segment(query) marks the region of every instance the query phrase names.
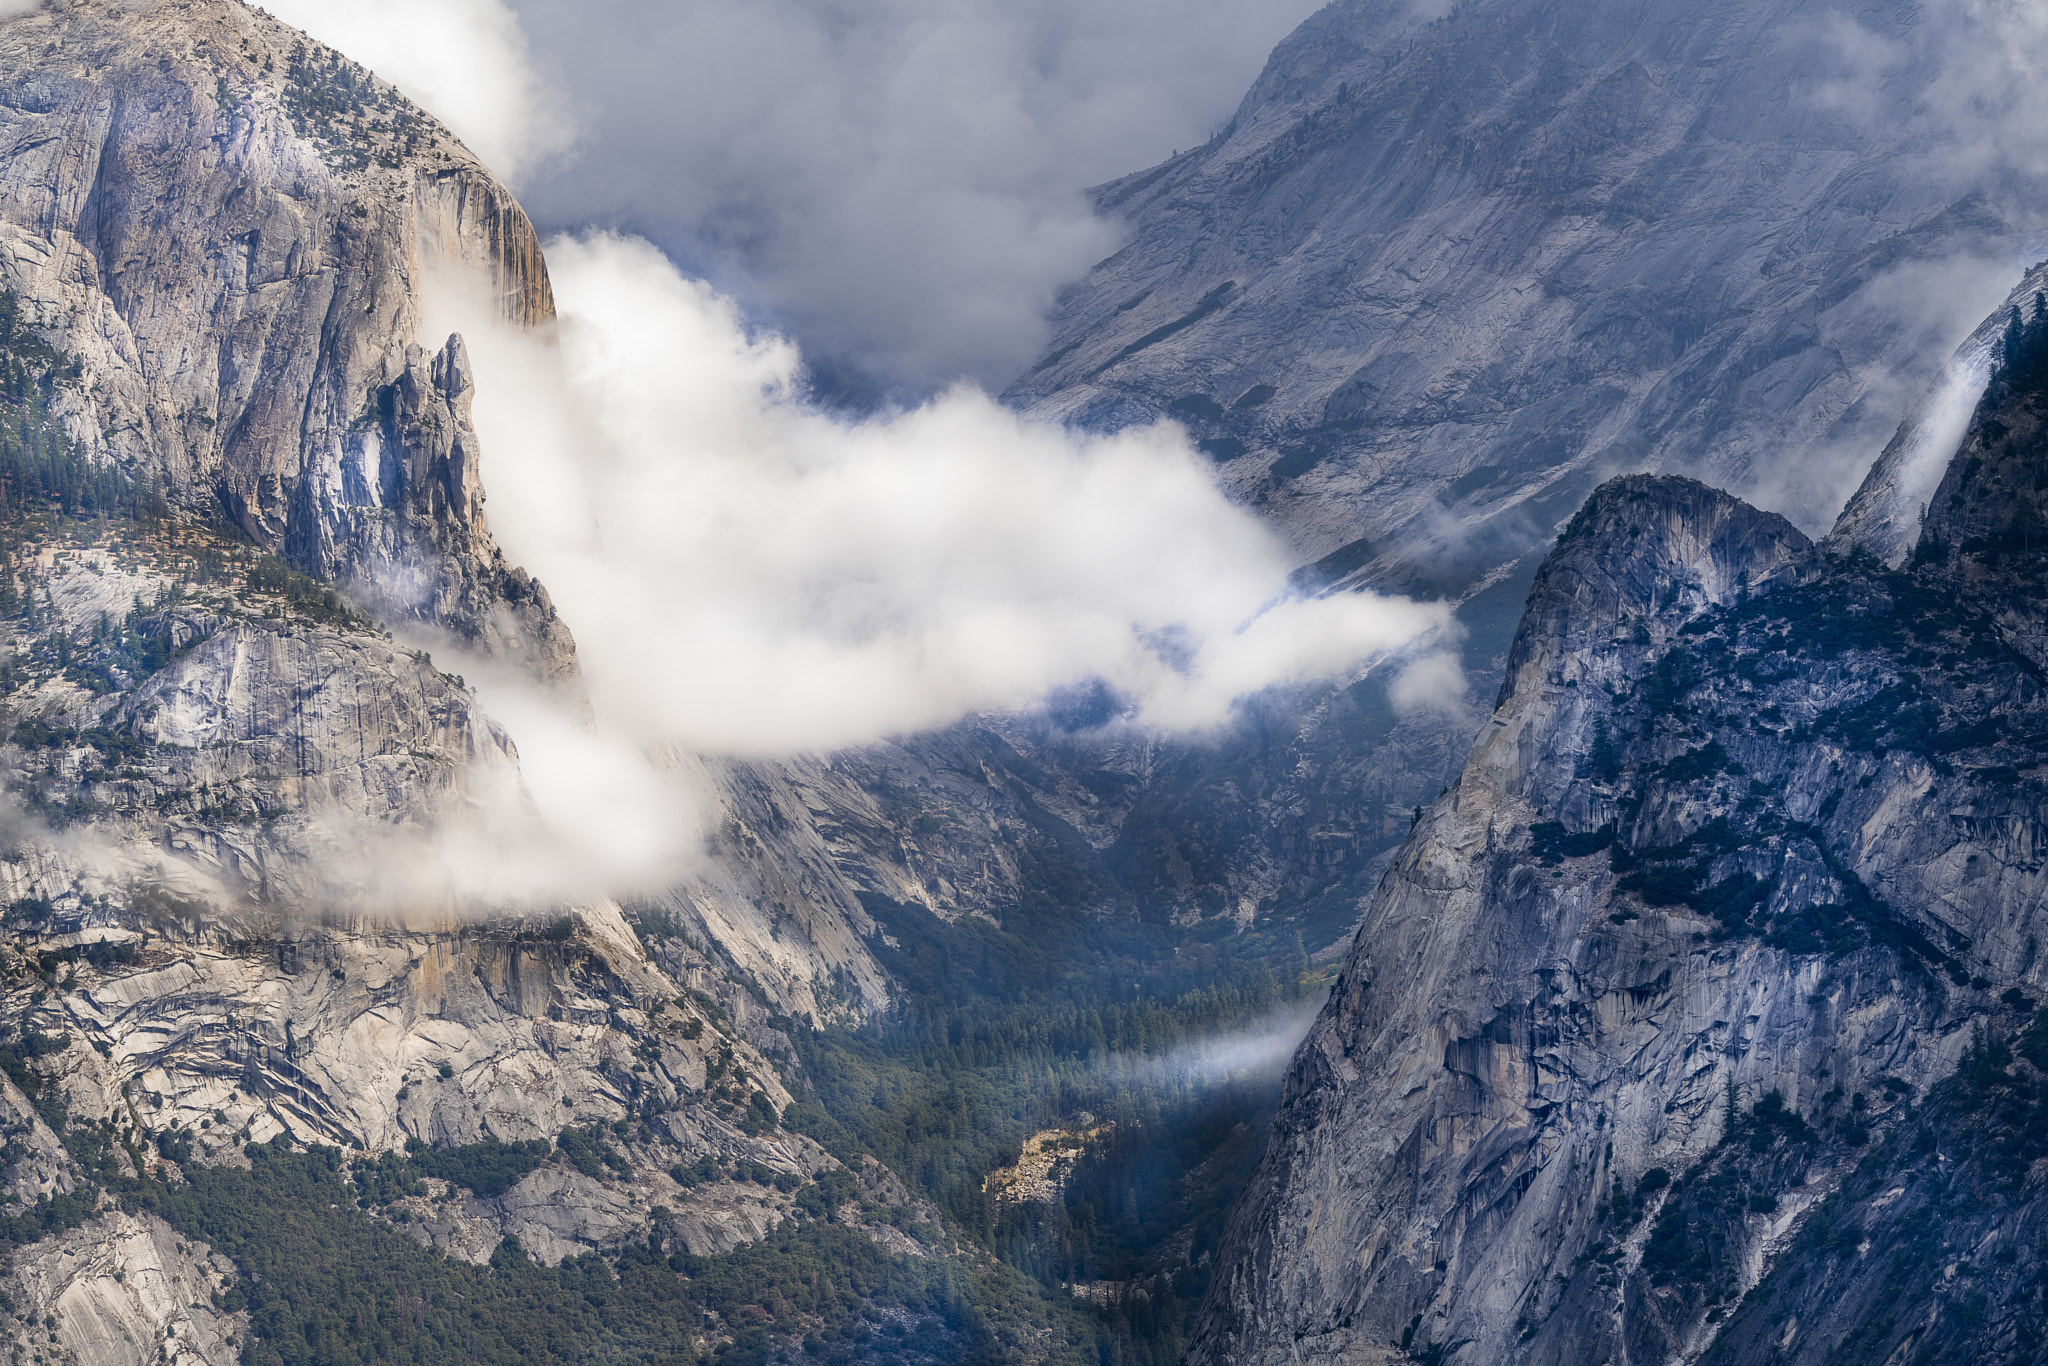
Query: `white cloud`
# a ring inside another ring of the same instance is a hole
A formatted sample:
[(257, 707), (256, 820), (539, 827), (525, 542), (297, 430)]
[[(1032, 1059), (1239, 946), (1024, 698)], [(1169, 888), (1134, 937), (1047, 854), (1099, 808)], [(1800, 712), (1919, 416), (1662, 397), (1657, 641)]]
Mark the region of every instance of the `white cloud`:
[(575, 122), (568, 99), (540, 74), (517, 16), (500, 0), (266, 0), (266, 7), (279, 18), (354, 59), (394, 84), (443, 122), (502, 179), (515, 186), (538, 165), (567, 151), (575, 140)]
[(1431, 712), (1458, 717), (1470, 709), (1469, 685), (1458, 657), (1446, 650), (1427, 654), (1404, 667), (1389, 686), (1389, 699), (1396, 712), (1405, 715), (1420, 712)]
[(1778, 35), (1807, 61), (1806, 80), (1791, 93), (1798, 102), (1839, 115), (1867, 136), (1879, 136), (1911, 157), (1927, 180), (1958, 194), (1987, 193), (1994, 201), (2017, 190), (2010, 176), (2037, 177), (2048, 171), (2048, 11), (2034, 0), (1931, 0), (1924, 6), (1866, 9), (1857, 17), (1836, 13), (1787, 20)]
[(959, 376), (1004, 384), (1041, 352), (1054, 292), (1118, 246), (1118, 228), (1094, 215), (1082, 189), (1199, 143), (1228, 116), (1273, 45), (1317, 6), (1308, 0), (719, 0), (269, 0), (273, 13), (375, 70), (440, 118), (522, 195), (544, 227), (610, 225), (648, 236), (802, 338), (809, 350), (860, 381), (926, 393)]
[(1253, 516), (1229, 504), (1175, 425), (1095, 438), (1024, 420), (966, 385), (915, 408), (854, 422), (814, 409), (798, 393), (799, 353), (783, 338), (748, 334), (732, 301), (680, 273), (648, 243), (596, 234), (548, 244), (562, 313), (558, 354), (530, 336), (491, 326), (452, 289), (442, 291), (438, 323), (463, 325), (478, 371), (476, 420), (486, 453), (489, 521), (510, 554), (545, 581), (575, 633), (602, 721), (635, 736), (713, 752), (771, 754), (835, 747), (945, 724), (971, 711), (1027, 705), (1055, 686), (1098, 677), (1139, 704), (1140, 720), (1181, 728), (1222, 722), (1235, 699), (1270, 684), (1335, 676), (1446, 624), (1443, 608), (1358, 594), (1297, 601), (1285, 589), (1291, 559)]

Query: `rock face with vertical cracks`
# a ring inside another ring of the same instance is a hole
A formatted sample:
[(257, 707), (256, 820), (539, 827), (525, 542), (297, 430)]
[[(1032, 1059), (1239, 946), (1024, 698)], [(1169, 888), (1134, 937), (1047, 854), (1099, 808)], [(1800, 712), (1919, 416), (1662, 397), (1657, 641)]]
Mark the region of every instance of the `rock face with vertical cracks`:
[[(539, 586), (507, 564), (490, 536), (463, 340), (422, 334), (423, 289), (444, 268), (487, 280), (511, 323), (549, 326), (554, 304), (532, 228), (507, 192), (441, 128), (368, 73), (254, 10), (221, 0), (152, 5), (74, 3), (0, 21), (0, 287), (21, 310), (5, 341), (7, 441), (126, 474), (134, 509), (23, 505), (19, 486), (0, 492), (0, 1093), (0, 1215), (17, 1247), (0, 1294), (81, 1364), (233, 1359), (250, 1326), (215, 1304), (223, 1265), (192, 1237), (113, 1205), (110, 1189), (145, 1172), (175, 1186), (198, 1165), (246, 1165), (249, 1143), (325, 1144), (416, 1172), (367, 1203), (365, 1215), (476, 1262), (510, 1236), (544, 1261), (649, 1238), (680, 1253), (719, 1254), (816, 1212), (835, 1159), (781, 1123), (802, 1075), (777, 1010), (741, 982), (758, 964), (644, 905), (630, 918), (539, 820), (513, 741), (462, 680), (392, 635), (439, 635), (574, 691), (574, 644)], [(827, 906), (804, 929), (828, 967), (853, 962), (863, 1009), (887, 997), (865, 948)]]
[(2041, 1256), (2048, 1016), (2033, 1017), (2048, 975), (2042, 956), (2048, 714), (2040, 502), (2048, 485), (2048, 394), (1994, 382), (1967, 428), (1912, 553), (1896, 568), (1847, 540), (1816, 547), (1786, 522), (1691, 481), (1635, 476), (1603, 485), (1567, 528), (1536, 580), (1495, 709), (1454, 788), (1424, 814), (1374, 899), (1331, 1000), (1295, 1059), (1266, 1161), (1237, 1212), (1189, 1360), (1509, 1363), (1902, 1361), (1931, 1344), (1967, 1359), (2031, 1359)]
[(176, 505), (201, 518), (220, 518), (313, 576), (341, 584), (375, 614), (444, 630), (471, 648), (523, 661), (547, 678), (574, 674), (573, 642), (539, 585), (504, 560), (485, 524), (478, 444), (469, 420), (470, 372), (459, 338), (423, 336), (421, 289), (428, 273), (445, 268), (480, 273), (508, 321), (538, 327), (553, 320), (553, 299), (536, 235), (512, 196), (450, 134), (384, 82), (277, 21), (230, 0), (171, 5), (62, 5), (0, 23), (0, 284), (16, 292), (44, 335), (82, 367), (63, 399), (67, 429), (77, 446), (146, 477)]

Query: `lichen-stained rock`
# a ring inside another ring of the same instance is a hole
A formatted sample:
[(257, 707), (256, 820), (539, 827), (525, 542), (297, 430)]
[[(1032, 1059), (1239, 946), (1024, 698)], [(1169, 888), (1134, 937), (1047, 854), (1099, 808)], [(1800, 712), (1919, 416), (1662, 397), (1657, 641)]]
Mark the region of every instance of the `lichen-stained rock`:
[(260, 12), (229, 0), (182, 4), (51, 6), (0, 23), (0, 281), (16, 292), (49, 340), (82, 367), (60, 401), (72, 436), (85, 449), (152, 477), (178, 505), (205, 513), (221, 507), (250, 538), (392, 619), (416, 621), (561, 680), (574, 674), (573, 642), (538, 585), (503, 560), (484, 523), (479, 447), (469, 420), (470, 374), (460, 339), (422, 335), (422, 283), (434, 269), (469, 269), (486, 275), (508, 320), (538, 327), (553, 319), (553, 302), (537, 238), (512, 197), (451, 135), (385, 83)]
[(200, 1362), (208, 1366), (233, 1366), (250, 1331), (246, 1314), (228, 1314), (215, 1305), (214, 1296), (237, 1280), (232, 1263), (195, 1242), (188, 1242), (157, 1217), (111, 1213), (15, 1253), (12, 1281), (27, 1323), (22, 1329), (32, 1350), (95, 1366), (149, 1366), (162, 1361)]
[[(1374, 900), (1326, 1009), (1296, 1056), (1265, 1162), (1236, 1213), (1189, 1360), (1199, 1364), (1434, 1359), (1466, 1365), (1696, 1359), (1732, 1320), (1743, 1334), (1723, 1359), (1845, 1360), (1883, 1361), (1929, 1331), (1995, 1356), (2027, 1312), (2031, 1260), (1975, 1310), (1887, 1260), (1835, 1271), (1843, 1249), (1919, 1247), (1949, 1219), (1981, 1244), (2028, 1238), (2048, 1214), (2035, 1186), (1958, 1178), (1963, 1195), (1898, 1197), (1908, 1152), (1937, 1146), (1955, 1106), (1911, 1103), (2026, 1024), (2048, 978), (2040, 952), (2048, 692), (2041, 687), (2039, 589), (2048, 551), (2030, 535), (2047, 458), (2042, 393), (1994, 383), (1955, 455), (1913, 557), (1896, 569), (1869, 553), (1811, 546), (1787, 523), (1690, 481), (1634, 477), (1605, 484), (1572, 522), (1537, 578), (1498, 703), (1457, 785), (1422, 816)], [(1856, 1304), (1891, 1306), (1865, 1333), (1818, 1288), (1847, 1278)], [(1977, 1062), (1978, 1088), (2030, 1095), (2035, 1073)], [(1731, 1310), (1782, 1262), (1769, 1292), (1780, 1319)], [(1829, 1326), (1809, 1336), (1776, 1327), (1784, 1315)], [(1992, 1148), (2033, 1153), (2018, 1128)]]

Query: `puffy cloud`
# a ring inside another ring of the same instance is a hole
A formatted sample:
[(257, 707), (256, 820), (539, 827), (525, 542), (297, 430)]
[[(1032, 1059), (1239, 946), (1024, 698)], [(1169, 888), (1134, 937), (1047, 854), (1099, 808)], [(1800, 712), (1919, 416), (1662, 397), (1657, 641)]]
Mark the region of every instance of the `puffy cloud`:
[(773, 754), (846, 745), (947, 723), (969, 712), (1028, 704), (1057, 686), (1098, 679), (1134, 703), (1140, 721), (1189, 729), (1223, 722), (1236, 698), (1276, 683), (1337, 676), (1447, 624), (1444, 608), (1357, 593), (1302, 600), (1288, 592), (1289, 555), (1253, 516), (1229, 503), (1173, 424), (1099, 438), (1024, 420), (966, 384), (917, 406), (856, 420), (819, 409), (801, 395), (799, 351), (783, 337), (749, 333), (732, 301), (682, 274), (647, 242), (593, 234), (548, 244), (561, 310), (559, 347), (488, 324), (485, 309), (444, 287), (436, 319), (468, 336), (479, 374), (476, 419), (488, 461), (491, 525), (511, 555), (543, 578), (576, 634), (601, 720), (632, 735), (712, 752)]

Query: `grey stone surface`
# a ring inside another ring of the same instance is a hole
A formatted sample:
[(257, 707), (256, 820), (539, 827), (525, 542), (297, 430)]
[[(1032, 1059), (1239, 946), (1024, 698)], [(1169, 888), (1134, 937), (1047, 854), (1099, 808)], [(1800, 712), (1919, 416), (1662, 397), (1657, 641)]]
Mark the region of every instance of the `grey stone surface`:
[(200, 1244), (186, 1242), (159, 1218), (115, 1212), (16, 1253), (13, 1280), (26, 1323), (1, 1329), (7, 1340), (67, 1361), (112, 1366), (150, 1366), (156, 1362), (233, 1366), (250, 1331), (246, 1314), (227, 1314), (213, 1304), (213, 1295), (237, 1282), (232, 1263)]
[[(496, 866), (547, 849), (515, 745), (466, 685), (392, 632), (511, 661), (577, 702), (574, 644), (540, 587), (503, 559), (484, 519), (486, 465), (468, 417), (472, 383), (461, 339), (421, 336), (424, 285), (443, 266), (483, 274), (513, 322), (549, 327), (553, 307), (536, 239), (512, 197), (441, 128), (384, 84), (251, 8), (223, 0), (158, 4), (61, 4), (0, 23), (0, 275), (41, 337), (80, 364), (52, 405), (81, 455), (117, 464), (168, 500), (168, 520), (114, 534), (75, 524), (8, 547), (6, 570), (37, 606), (5, 624), (0, 873), (6, 1023), (58, 1041), (25, 1065), (83, 1123), (109, 1125), (158, 1176), (176, 1183), (181, 1136), (196, 1163), (244, 1165), (243, 1144), (281, 1137), (358, 1152), (552, 1138), (571, 1126), (601, 1126), (615, 1158), (594, 1175), (557, 1155), (496, 1199), (445, 1186), (377, 1214), (459, 1256), (483, 1262), (508, 1234), (547, 1262), (662, 1230), (678, 1247), (713, 1254), (761, 1237), (792, 1212), (792, 1194), (738, 1175), (806, 1182), (838, 1165), (815, 1143), (761, 1123), (756, 1097), (785, 1110), (792, 1049), (766, 1000), (807, 1015), (815, 977), (850, 981), (841, 1009), (872, 1010), (887, 993), (862, 943), (860, 903), (733, 881), (690, 896), (727, 935), (642, 937), (614, 901), (533, 893)], [(208, 1251), (151, 1221), (108, 1212), (19, 1256), (8, 1293), (41, 1319), (37, 1348), (79, 1364), (234, 1359), (236, 1326), (193, 1280)], [(78, 1188), (82, 1175), (21, 1090), (0, 1080), (6, 1195), (14, 1207)], [(756, 904), (802, 908), (809, 949), (796, 953)], [(720, 1178), (681, 1185), (670, 1172), (707, 1155), (726, 1165)], [(785, 838), (775, 857), (804, 875), (818, 850)], [(284, 593), (270, 554), (313, 577)], [(752, 971), (776, 993), (758, 1000), (740, 981)]]
[(81, 360), (84, 373), (63, 399), (71, 436), (88, 450), (151, 476), (174, 502), (202, 518), (223, 514), (251, 538), (318, 577), (341, 582), (375, 612), (447, 631), (475, 648), (523, 660), (545, 677), (574, 676), (573, 642), (540, 588), (498, 553), (483, 518), (478, 443), (468, 421), (469, 373), (459, 339), (421, 336), (422, 282), (436, 268), (467, 267), (487, 274), (508, 318), (539, 327), (553, 319), (553, 301), (537, 239), (517, 203), (458, 142), (389, 86), (260, 12), (229, 0), (139, 5), (86, 3), (39, 8), (0, 25), (0, 284), (14, 290), (53, 344)]
[[(1103, 427), (1178, 415), (1216, 457), (1224, 484), (1281, 528), (1305, 563), (1330, 555), (1326, 577), (1455, 592), (1549, 535), (1602, 477), (1637, 469), (1689, 474), (1732, 489), (1822, 531), (1957, 339), (2039, 244), (2048, 209), (2035, 178), (1998, 162), (1941, 119), (1942, 93), (1989, 76), (1964, 59), (1967, 25), (1942, 6), (1875, 6), (1847, 17), (1820, 0), (1710, 4), (1478, 0), (1453, 6), (1338, 0), (1282, 42), (1232, 119), (1208, 143), (1095, 192), (1129, 226), (1130, 242), (1062, 295), (1048, 353), (1007, 395), (1031, 412)], [(1879, 68), (1848, 60), (1852, 21)], [(1995, 291), (1971, 307), (1968, 288)]]
[[(1803, 1233), (1809, 1219), (1835, 1229), (1848, 1209), (1866, 1242), (1887, 1250), (1923, 1236), (1875, 1183), (1843, 1184), (1915, 1130), (1907, 1099), (1946, 1079), (1979, 1031), (2023, 1024), (2002, 993), (2041, 997), (2039, 787), (2017, 776), (2040, 764), (2041, 555), (2009, 530), (2039, 522), (2042, 398), (1994, 384), (1953, 456), (1907, 569), (1813, 545), (1788, 523), (1691, 481), (1637, 477), (1607, 484), (1573, 521), (1538, 577), (1494, 712), (1454, 789), (1427, 811), (1375, 897), (1330, 1002), (1294, 1061), (1268, 1158), (1236, 1214), (1191, 1362), (1398, 1361), (1428, 1349), (1455, 1363), (1691, 1360), (1712, 1347), (1730, 1360), (1857, 1360), (1843, 1334), (1867, 1328), (1873, 1363), (1939, 1322), (1989, 1351), (2027, 1314), (2021, 1300), (1993, 1304), (2005, 1318), (1945, 1319), (1946, 1293), (1871, 1263), (1857, 1318), (1835, 1313), (1830, 1336), (1782, 1335), (1749, 1313), (1740, 1346), (1714, 1347), (1732, 1308), (1772, 1273), (1778, 1312), (1823, 1318), (1840, 1241)], [(1935, 1215), (1935, 1238), (1987, 1237), (2043, 1216), (2032, 1192), (1978, 1217), (1993, 1185)], [(1749, 1139), (1736, 1124), (1773, 1091), (1799, 1116), (1806, 1140)], [(1610, 1211), (1655, 1168), (1676, 1179), (1628, 1221)]]

